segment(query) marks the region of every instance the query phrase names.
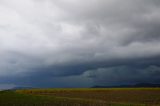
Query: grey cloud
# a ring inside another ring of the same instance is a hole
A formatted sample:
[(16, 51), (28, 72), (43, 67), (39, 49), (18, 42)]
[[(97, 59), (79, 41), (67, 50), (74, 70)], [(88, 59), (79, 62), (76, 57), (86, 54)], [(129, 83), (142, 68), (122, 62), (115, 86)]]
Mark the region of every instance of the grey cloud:
[(160, 79), (159, 77), (160, 73), (160, 67), (158, 66), (150, 66), (143, 68), (132, 67), (126, 66), (120, 66), (116, 67), (102, 68), (99, 68), (95, 70), (90, 70), (86, 71), (83, 75), (87, 77), (92, 78), (92, 80), (96, 83), (94, 84), (105, 85), (109, 85), (124, 84), (135, 83), (146, 82), (155, 83), (159, 83)]
[[(85, 1), (79, 0), (26, 0), (23, 1), (19, 0), (1, 0), (0, 11), (1, 15), (0, 20), (0, 74), (0, 79), (15, 79), (12, 83), (18, 83), (18, 79), (28, 79), (24, 83), (29, 83), (44, 76), (44, 81), (41, 80), (40, 83), (44, 82), (42, 85), (46, 82), (55, 77), (60, 80), (73, 76), (80, 76), (88, 70), (95, 70), (104, 67), (108, 70), (108, 67), (112, 67), (118, 70), (122, 70), (119, 68), (115, 68), (122, 66), (130, 67), (132, 65), (138, 69), (130, 68), (138, 74), (134, 79), (139, 79), (139, 76), (147, 76), (141, 73), (149, 69), (145, 67), (156, 66), (158, 67), (160, 50), (160, 35), (159, 29), (160, 23), (159, 7), (160, 3), (159, 0), (121, 0), (123, 1), (115, 0), (89, 0)], [(124, 68), (124, 75), (129, 75), (130, 73), (127, 68)], [(130, 78), (124, 76), (126, 83)], [(81, 77), (76, 77), (77, 81), (81, 79)], [(110, 74), (116, 71), (109, 70)], [(146, 72), (148, 76), (153, 73)], [(142, 77), (144, 80), (149, 77)], [(16, 78), (17, 74), (21, 78)], [(108, 71), (104, 71), (105, 74)], [(64, 83), (64, 81), (58, 81)], [(106, 80), (103, 76), (104, 80)]]

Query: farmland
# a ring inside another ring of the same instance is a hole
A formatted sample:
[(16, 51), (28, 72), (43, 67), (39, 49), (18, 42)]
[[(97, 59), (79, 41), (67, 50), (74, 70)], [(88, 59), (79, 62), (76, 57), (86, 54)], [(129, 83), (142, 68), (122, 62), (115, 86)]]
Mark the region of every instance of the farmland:
[(104, 89), (96, 88), (87, 88), (83, 89), (34, 89), (26, 90), (6, 91), (1, 91), (0, 94), (0, 106), (160, 106), (160, 88), (108, 88)]

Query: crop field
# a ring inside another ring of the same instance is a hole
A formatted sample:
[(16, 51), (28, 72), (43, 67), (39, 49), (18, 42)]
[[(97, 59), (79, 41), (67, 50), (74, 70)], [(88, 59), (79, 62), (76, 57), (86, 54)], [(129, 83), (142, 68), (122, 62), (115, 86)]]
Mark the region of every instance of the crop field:
[(96, 88), (89, 88), (85, 89), (34, 89), (26, 90), (6, 91), (1, 91), (0, 94), (0, 106), (160, 106), (160, 88), (108, 88), (104, 89)]

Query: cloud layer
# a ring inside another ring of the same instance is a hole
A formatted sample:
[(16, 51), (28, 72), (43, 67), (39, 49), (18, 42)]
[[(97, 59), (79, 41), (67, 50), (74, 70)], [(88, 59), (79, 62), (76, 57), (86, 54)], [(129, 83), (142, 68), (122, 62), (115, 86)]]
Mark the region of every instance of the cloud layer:
[(160, 70), (159, 58), (160, 58), (160, 13), (159, 15), (160, 8), (160, 4), (159, 0), (120, 0), (88, 0), (86, 1), (80, 0), (24, 0), (0, 0), (0, 70), (0, 74), (1, 84), (5, 83), (19, 85), (24, 85), (46, 87), (82, 87), (91, 86), (97, 84), (113, 84), (128, 83), (147, 82), (149, 81), (154, 83), (160, 81), (158, 77)]

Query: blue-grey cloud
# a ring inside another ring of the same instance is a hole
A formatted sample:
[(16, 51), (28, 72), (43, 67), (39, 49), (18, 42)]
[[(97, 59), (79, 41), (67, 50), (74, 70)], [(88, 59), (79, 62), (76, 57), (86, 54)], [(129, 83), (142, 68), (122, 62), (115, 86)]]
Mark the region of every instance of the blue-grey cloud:
[[(147, 82), (149, 78), (153, 82), (158, 82), (159, 80), (157, 76), (160, 74), (156, 71), (153, 78), (153, 73), (150, 71), (155, 69), (159, 70), (160, 63), (159, 59), (160, 49), (160, 33), (159, 29), (160, 23), (160, 18), (159, 9), (160, 4), (159, 0), (121, 0), (123, 1), (115, 0), (90, 0), (86, 1), (78, 0), (26, 0), (22, 1), (20, 0), (0, 0), (0, 11), (1, 15), (0, 20), (0, 77), (2, 84), (8, 83), (19, 85), (26, 85), (46, 87), (52, 86), (67, 87), (78, 87), (77, 82), (82, 83), (78, 86), (88, 86), (96, 84), (101, 84), (99, 80), (102, 80), (107, 83), (112, 84), (126, 83)], [(86, 76), (86, 73), (92, 73), (93, 77)], [(115, 79), (105, 78), (109, 76), (114, 76)], [(136, 73), (136, 75), (132, 77), (132, 73)], [(73, 84), (69, 84), (70, 81)]]

